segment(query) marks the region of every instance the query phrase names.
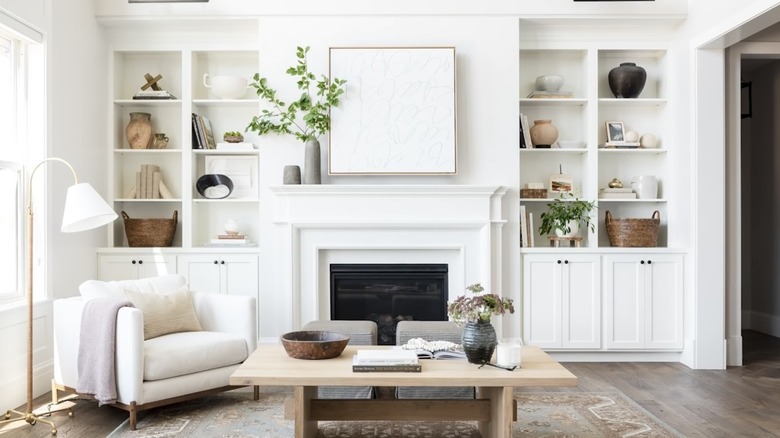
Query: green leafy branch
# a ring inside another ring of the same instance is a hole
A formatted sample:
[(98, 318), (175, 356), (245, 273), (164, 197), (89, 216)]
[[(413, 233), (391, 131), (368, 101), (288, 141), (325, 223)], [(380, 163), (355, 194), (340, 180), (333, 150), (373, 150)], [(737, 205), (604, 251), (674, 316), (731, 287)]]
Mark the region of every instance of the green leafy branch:
[[(250, 86), (254, 87), (258, 96), (270, 104), (271, 109), (262, 109), (259, 115), (254, 116), (246, 129), (256, 132), (260, 135), (271, 133), (280, 134), (291, 134), (303, 142), (317, 139), (330, 129), (330, 109), (339, 105), (346, 81), (338, 78), (333, 78), (332, 82), (323, 74), (318, 81), (314, 74), (309, 71), (307, 55), (310, 47), (297, 47), (296, 55), (298, 59), (297, 65), (287, 68), (286, 73), (296, 79), (297, 88), (302, 91), (300, 97), (288, 105), (277, 97), (277, 91), (269, 86), (267, 78), (262, 78), (256, 73)], [(311, 97), (313, 91), (315, 98)]]

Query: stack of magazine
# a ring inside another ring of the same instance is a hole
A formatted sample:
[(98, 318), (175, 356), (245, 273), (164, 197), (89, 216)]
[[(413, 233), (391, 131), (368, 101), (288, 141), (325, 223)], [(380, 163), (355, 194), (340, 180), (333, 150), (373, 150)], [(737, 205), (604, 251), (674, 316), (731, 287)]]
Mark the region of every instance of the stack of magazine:
[(353, 357), (353, 372), (421, 372), (421, 366), (419, 362), (417, 354), (413, 351), (397, 349), (382, 349), (378, 350), (359, 350)]

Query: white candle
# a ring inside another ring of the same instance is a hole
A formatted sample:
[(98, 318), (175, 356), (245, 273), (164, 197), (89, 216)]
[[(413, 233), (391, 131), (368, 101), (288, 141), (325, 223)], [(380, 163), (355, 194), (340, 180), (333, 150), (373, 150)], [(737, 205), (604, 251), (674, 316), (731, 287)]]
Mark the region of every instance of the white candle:
[(501, 340), (497, 346), (497, 360), (496, 358), (497, 365), (510, 367), (515, 366), (521, 366), (521, 356), (522, 342), (518, 339)]

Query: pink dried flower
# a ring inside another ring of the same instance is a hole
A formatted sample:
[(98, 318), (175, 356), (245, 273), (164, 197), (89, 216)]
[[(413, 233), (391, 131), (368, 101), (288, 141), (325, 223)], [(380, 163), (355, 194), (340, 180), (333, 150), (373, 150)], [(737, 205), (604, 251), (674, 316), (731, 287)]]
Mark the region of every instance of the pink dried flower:
[(448, 313), (456, 323), (469, 322), (477, 322), (479, 321), (488, 322), (493, 315), (502, 315), (508, 312), (511, 314), (514, 313), (513, 299), (509, 298), (504, 298), (492, 293), (483, 293), (484, 289), (479, 282), (467, 287), (468, 291), (472, 292), (471, 296), (462, 295), (448, 304)]

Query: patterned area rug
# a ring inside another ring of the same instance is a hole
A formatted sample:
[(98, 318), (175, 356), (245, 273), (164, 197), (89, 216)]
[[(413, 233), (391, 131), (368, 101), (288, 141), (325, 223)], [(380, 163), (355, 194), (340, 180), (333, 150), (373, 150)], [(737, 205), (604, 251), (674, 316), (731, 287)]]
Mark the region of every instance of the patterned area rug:
[[(192, 401), (151, 410), (141, 414), (137, 430), (130, 431), (127, 421), (116, 429), (108, 438), (144, 438), (193, 437), (233, 438), (268, 437), (280, 438), (293, 436), (293, 421), (284, 419), (284, 399), (293, 395), (287, 388), (265, 388), (259, 402), (252, 401), (251, 393), (234, 391)], [(682, 437), (656, 418), (619, 392), (601, 393), (529, 393), (517, 391), (518, 419), (513, 428), (513, 436), (541, 438), (588, 437)], [(317, 437), (323, 438), (481, 438), (474, 423), (466, 422), (321, 422)]]

